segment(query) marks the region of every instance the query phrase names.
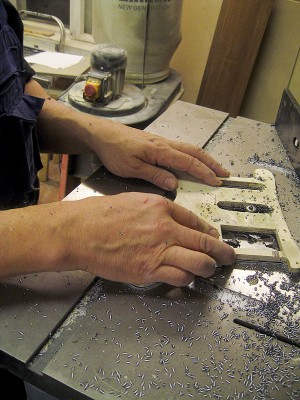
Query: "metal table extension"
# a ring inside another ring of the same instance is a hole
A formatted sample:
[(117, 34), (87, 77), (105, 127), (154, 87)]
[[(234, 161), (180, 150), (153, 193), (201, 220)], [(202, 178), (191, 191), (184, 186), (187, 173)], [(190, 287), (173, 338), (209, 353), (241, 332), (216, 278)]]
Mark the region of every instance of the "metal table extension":
[[(291, 275), (283, 263), (244, 261), (227, 268), (219, 268), (214, 276), (207, 280), (198, 278), (189, 287), (179, 288), (164, 285), (142, 288), (102, 280), (85, 273), (66, 273), (37, 274), (8, 279), (0, 283), (0, 362), (25, 380), (58, 399), (159, 399), (202, 398), (226, 400), (247, 399), (300, 399), (300, 288), (298, 275)], [(231, 119), (224, 113), (178, 101), (146, 129), (179, 141), (189, 141), (204, 147), (236, 176), (249, 176), (258, 167), (270, 170), (275, 176), (279, 202), (293, 238), (299, 246), (299, 205), (300, 187), (299, 182), (274, 126), (242, 118)], [(176, 197), (139, 180), (117, 178), (101, 168), (67, 197), (70, 201), (93, 195), (107, 195), (129, 190), (160, 193), (172, 199)]]

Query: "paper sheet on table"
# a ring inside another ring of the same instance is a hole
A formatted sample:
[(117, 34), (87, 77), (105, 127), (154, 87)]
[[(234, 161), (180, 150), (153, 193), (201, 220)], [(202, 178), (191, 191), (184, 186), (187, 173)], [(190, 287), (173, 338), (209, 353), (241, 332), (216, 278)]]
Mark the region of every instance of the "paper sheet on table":
[(57, 69), (61, 69), (69, 67), (78, 63), (83, 59), (83, 56), (74, 55), (70, 54), (55, 52), (50, 52), (46, 51), (42, 52), (29, 56), (25, 57), (26, 61), (31, 64), (38, 64), (47, 66), (53, 68)]

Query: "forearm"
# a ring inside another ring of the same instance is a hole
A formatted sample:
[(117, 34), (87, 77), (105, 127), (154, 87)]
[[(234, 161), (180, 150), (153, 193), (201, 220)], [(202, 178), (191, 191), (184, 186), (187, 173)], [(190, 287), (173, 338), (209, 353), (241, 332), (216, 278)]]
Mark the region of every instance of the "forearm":
[(99, 118), (74, 110), (60, 102), (52, 99), (42, 87), (36, 81), (32, 80), (26, 85), (25, 93), (45, 99), (44, 105), (39, 115), (37, 123), (37, 130), (40, 148), (42, 152), (48, 152), (60, 154), (71, 154), (94, 153), (94, 141), (98, 141), (98, 148), (102, 136), (105, 141), (106, 136), (112, 135), (114, 130), (125, 131), (129, 129), (128, 127), (103, 118)]
[(0, 252), (1, 256), (0, 261), (0, 278), (16, 275), (41, 271), (52, 271), (67, 265), (65, 261), (66, 254), (65, 247), (66, 241), (61, 239), (65, 236), (62, 228), (66, 224), (67, 214), (64, 209), (64, 203), (51, 203), (53, 204), (34, 206), (0, 212)]

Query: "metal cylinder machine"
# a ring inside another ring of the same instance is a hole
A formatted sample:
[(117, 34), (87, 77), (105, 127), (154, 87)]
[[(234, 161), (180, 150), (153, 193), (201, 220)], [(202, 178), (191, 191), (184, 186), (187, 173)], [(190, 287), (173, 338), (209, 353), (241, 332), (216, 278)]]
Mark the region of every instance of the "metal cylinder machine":
[(90, 60), (91, 67), (88, 73), (77, 78), (72, 86), (61, 96), (60, 100), (81, 111), (95, 115), (110, 118), (129, 125), (144, 128), (158, 115), (168, 107), (174, 99), (179, 98), (183, 92), (180, 74), (169, 68), (170, 61), (181, 39), (181, 26), (182, 0), (170, 0), (166, 1), (156, 0), (129, 1), (119, 0), (101, 1), (93, 2), (93, 35), (98, 44), (92, 52)]
[[(68, 90), (58, 100), (82, 112), (110, 119), (131, 126), (143, 129), (182, 95), (183, 91), (180, 74), (169, 67), (170, 61), (181, 40), (181, 28), (182, 0), (142, 0), (138, 2), (134, 0), (98, 0), (93, 2), (93, 36), (98, 43), (93, 50), (90, 57), (91, 68), (87, 74), (78, 77)], [(66, 174), (84, 180), (100, 166), (100, 160), (94, 155), (75, 155), (62, 157), (69, 159), (62, 163), (68, 165)], [(61, 190), (65, 196), (65, 190)]]

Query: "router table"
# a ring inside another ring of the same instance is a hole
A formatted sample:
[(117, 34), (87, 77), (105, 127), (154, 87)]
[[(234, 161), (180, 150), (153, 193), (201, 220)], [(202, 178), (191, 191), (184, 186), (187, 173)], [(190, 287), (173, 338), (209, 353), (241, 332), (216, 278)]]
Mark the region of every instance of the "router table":
[[(190, 398), (227, 400), (248, 399), (300, 399), (300, 272), (291, 271), (281, 259), (250, 259), (238, 259), (234, 266), (218, 268), (216, 274), (210, 279), (197, 278), (189, 287), (177, 288), (162, 284), (145, 287), (128, 285), (106, 281), (84, 272), (42, 273), (11, 278), (0, 282), (0, 364), (27, 382), (34, 399), (42, 390), (49, 399), (71, 400), (82, 399), (186, 399)], [(239, 117), (234, 119), (222, 112), (178, 101), (146, 129), (175, 140), (190, 142), (202, 146), (236, 177), (250, 177), (256, 169), (271, 171), (275, 179), (279, 204), (291, 235), (298, 251), (300, 246), (300, 188), (299, 179), (288, 157), (275, 126)], [(92, 195), (105, 195), (134, 190), (159, 193), (176, 201), (176, 194), (165, 192), (143, 181), (114, 177), (102, 167), (65, 198), (71, 201)], [(234, 239), (238, 251), (243, 240)]]

